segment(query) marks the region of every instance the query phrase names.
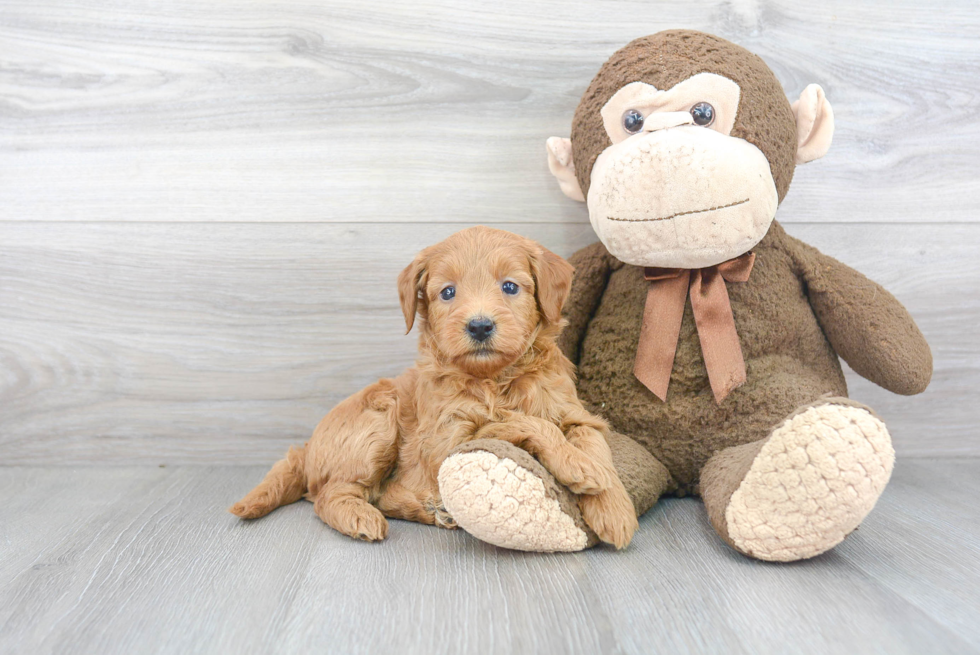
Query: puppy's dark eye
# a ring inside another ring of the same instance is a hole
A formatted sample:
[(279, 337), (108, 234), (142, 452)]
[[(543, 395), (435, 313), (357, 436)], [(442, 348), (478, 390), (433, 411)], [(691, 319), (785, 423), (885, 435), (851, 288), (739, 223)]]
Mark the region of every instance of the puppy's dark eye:
[(455, 295), (455, 287), (449, 286), (440, 291), (440, 296), (442, 299), (447, 301), (453, 299)]
[(519, 291), (519, 286), (515, 283), (511, 281), (505, 281), (501, 287), (504, 293), (510, 295), (516, 295)]
[(644, 121), (643, 115), (637, 109), (629, 109), (624, 113), (622, 121), (624, 130), (628, 133), (632, 134), (636, 134), (642, 129)]
[(713, 121), (715, 116), (713, 107), (711, 104), (704, 102), (699, 102), (692, 107), (690, 111), (695, 124), (702, 126), (709, 126)]

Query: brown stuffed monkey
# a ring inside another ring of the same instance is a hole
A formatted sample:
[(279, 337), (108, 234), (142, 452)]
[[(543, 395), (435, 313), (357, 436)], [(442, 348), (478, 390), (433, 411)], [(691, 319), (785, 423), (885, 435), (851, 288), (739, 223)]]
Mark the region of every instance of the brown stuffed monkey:
[[(566, 307), (562, 349), (578, 368), (580, 397), (588, 409), (605, 417), (616, 432), (610, 442), (620, 475), (641, 515), (664, 493), (700, 495), (717, 534), (739, 552), (764, 560), (789, 561), (813, 557), (839, 544), (870, 512), (890, 477), (895, 454), (885, 424), (870, 408), (848, 399), (839, 356), (861, 375), (896, 394), (917, 394), (925, 389), (933, 372), (930, 348), (907, 311), (890, 293), (861, 274), (785, 233), (773, 217), (790, 184), (795, 166), (825, 155), (833, 134), (833, 114), (821, 88), (811, 84), (791, 106), (773, 72), (759, 57), (721, 38), (693, 31), (671, 30), (635, 40), (611, 56), (591, 82), (574, 115), (571, 139), (548, 139), (549, 167), (567, 196), (588, 203), (590, 219), (600, 241), (574, 254), (575, 278)], [(443, 500), (462, 528), (498, 545), (534, 550), (576, 550), (596, 543), (563, 490), (538, 463), (505, 446), (471, 444), (445, 462), (440, 478)], [(517, 462), (521, 483), (507, 488), (495, 466)], [(514, 504), (533, 508), (514, 521)]]

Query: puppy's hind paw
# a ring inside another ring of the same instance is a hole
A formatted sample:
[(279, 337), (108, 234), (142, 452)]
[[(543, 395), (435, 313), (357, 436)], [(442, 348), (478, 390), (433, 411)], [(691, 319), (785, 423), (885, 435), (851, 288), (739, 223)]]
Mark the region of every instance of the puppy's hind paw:
[(254, 519), (263, 517), (270, 513), (276, 506), (266, 497), (254, 497), (250, 495), (228, 508), (229, 512), (243, 519)]
[(441, 501), (437, 502), (430, 500), (425, 503), (425, 509), (434, 517), (434, 525), (446, 529), (455, 529), (458, 527), (455, 520), (442, 503)]

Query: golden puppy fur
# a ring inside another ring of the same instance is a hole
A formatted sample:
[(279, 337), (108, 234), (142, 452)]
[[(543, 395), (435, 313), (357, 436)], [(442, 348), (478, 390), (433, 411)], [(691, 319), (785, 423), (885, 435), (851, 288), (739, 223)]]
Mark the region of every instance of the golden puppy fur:
[[(242, 518), (256, 518), (306, 495), (323, 521), (345, 535), (370, 541), (384, 539), (388, 526), (385, 516), (450, 527), (456, 526), (440, 502), (437, 477), (441, 463), (460, 443), (479, 438), (503, 439), (529, 451), (562, 483), (579, 495), (583, 518), (602, 540), (624, 548), (638, 525), (634, 508), (614, 469), (604, 421), (586, 412), (576, 396), (573, 364), (559, 351), (555, 340), (562, 327), (561, 310), (569, 292), (573, 269), (566, 261), (531, 240), (503, 231), (475, 226), (422, 251), (398, 278), (399, 293), (408, 331), (419, 316), (419, 356), (415, 365), (396, 378), (378, 381), (340, 403), (323, 419), (304, 448), (291, 448), (284, 459), (276, 463), (263, 482), (229, 510)], [(473, 319), (490, 319), (495, 326), (488, 339), (473, 337)]]

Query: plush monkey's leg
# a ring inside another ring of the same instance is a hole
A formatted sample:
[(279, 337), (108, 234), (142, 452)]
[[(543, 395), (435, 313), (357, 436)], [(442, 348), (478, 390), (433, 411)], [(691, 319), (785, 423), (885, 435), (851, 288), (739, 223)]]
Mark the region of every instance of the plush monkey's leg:
[[(440, 492), (444, 503), (458, 525), (478, 538), (498, 546), (520, 550), (551, 552), (584, 550), (600, 541), (585, 522), (578, 505), (578, 497), (556, 481), (546, 469), (524, 450), (500, 440), (486, 439), (465, 443), (446, 459), (439, 471)], [(646, 511), (673, 482), (665, 467), (644, 448), (628, 437), (614, 434), (609, 442), (617, 472), (638, 515)]]
[(666, 467), (645, 448), (628, 436), (614, 432), (608, 437), (608, 441), (617, 473), (632, 501), (638, 517), (644, 514), (655, 505), (661, 495), (676, 488), (676, 484)]
[(894, 461), (894, 452), (886, 426), (868, 407), (844, 398), (827, 398), (799, 409), (775, 428), (766, 439), (720, 451), (711, 458), (701, 472), (700, 491), (713, 526), (727, 543), (743, 554), (768, 561), (792, 561), (814, 557), (834, 547), (856, 528), (873, 507), (888, 482)]
[(494, 439), (482, 439), (466, 443), (455, 450), (442, 464), (438, 476), (441, 499), (457, 525), (479, 539), (498, 546), (519, 550), (549, 552), (582, 550), (598, 542), (597, 536), (585, 523), (577, 506), (576, 496), (555, 481), (551, 474), (527, 452), (510, 443)]

